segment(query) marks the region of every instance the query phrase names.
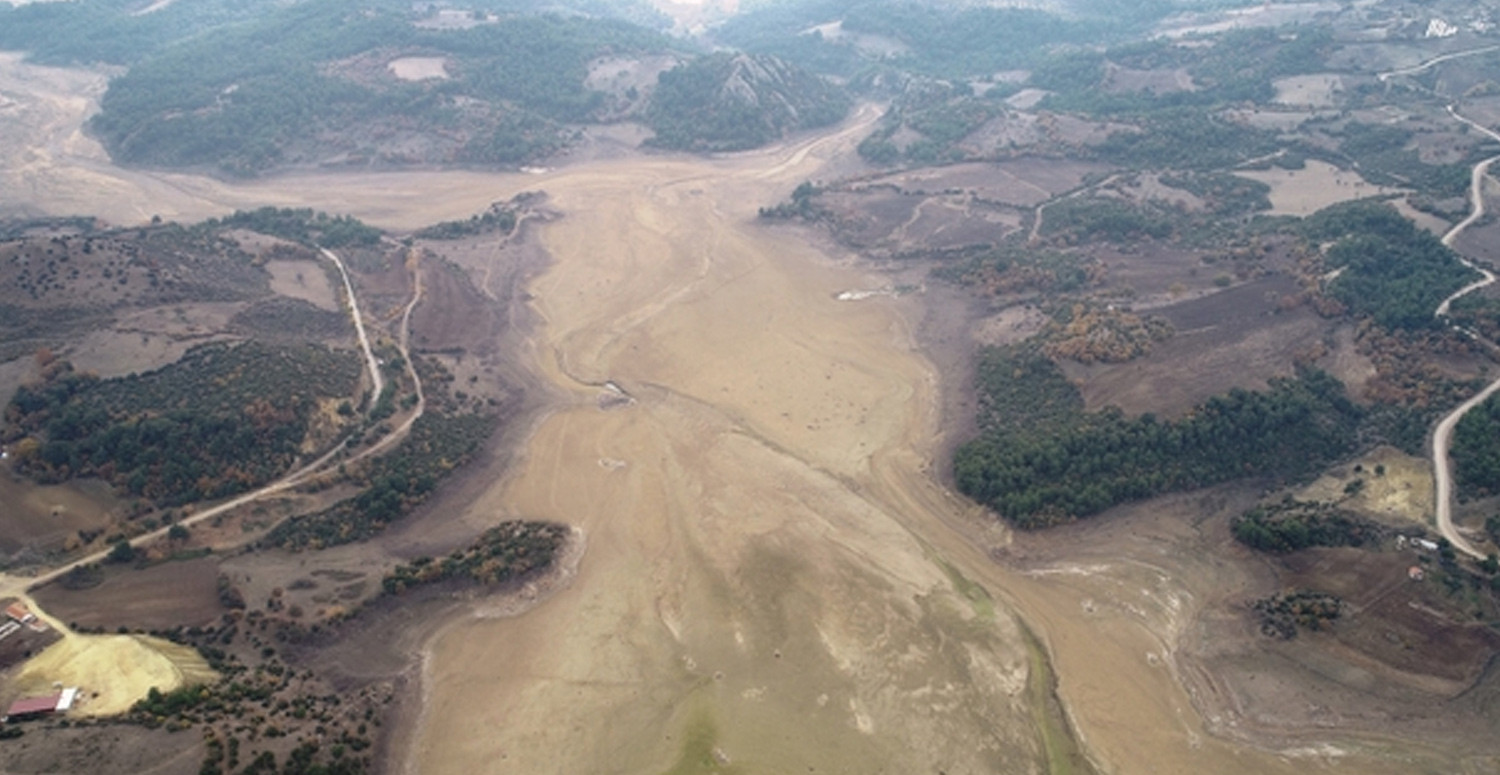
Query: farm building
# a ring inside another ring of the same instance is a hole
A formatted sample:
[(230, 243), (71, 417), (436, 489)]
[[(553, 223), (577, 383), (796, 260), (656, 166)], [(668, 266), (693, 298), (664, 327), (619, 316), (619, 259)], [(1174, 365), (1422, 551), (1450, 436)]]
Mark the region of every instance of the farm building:
[(63, 713), (70, 709), (76, 697), (78, 689), (74, 687), (63, 689), (60, 693), (46, 696), (19, 699), (12, 703), (1, 721), (12, 722), (33, 719), (57, 713)]
[(16, 602), (9, 605), (5, 610), (6, 617), (19, 623), (25, 624), (35, 620), (35, 616), (24, 603)]

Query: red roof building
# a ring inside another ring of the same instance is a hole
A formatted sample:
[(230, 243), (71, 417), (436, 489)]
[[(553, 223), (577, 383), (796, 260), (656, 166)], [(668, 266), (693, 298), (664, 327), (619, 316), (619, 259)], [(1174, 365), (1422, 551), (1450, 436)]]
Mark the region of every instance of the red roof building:
[(15, 602), (6, 607), (5, 614), (9, 618), (21, 623), (26, 623), (35, 619), (35, 615), (31, 612), (25, 604), (20, 602)]
[(17, 700), (10, 705), (3, 720), (8, 722), (34, 718), (55, 713), (68, 711), (77, 695), (77, 688), (68, 688), (57, 694), (40, 697), (25, 698)]

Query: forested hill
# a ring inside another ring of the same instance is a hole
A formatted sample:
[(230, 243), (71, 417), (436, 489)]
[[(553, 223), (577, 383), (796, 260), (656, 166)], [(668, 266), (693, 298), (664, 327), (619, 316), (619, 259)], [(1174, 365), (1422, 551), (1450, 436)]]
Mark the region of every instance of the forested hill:
[(772, 56), (719, 53), (698, 58), (661, 75), (646, 120), (656, 134), (652, 144), (668, 148), (714, 151), (740, 150), (759, 146), (782, 136), (787, 131), (823, 126), (837, 122), (847, 114), (851, 99), (839, 88), (821, 78)]
[[(381, 0), (311, 0), (291, 5), (265, 5), (255, 18), (208, 25), (195, 34), (185, 21), (180, 38), (111, 52), (107, 58), (130, 64), (129, 72), (113, 81), (91, 126), (118, 162), (167, 167), (214, 167), (232, 174), (254, 174), (271, 168), (303, 164), (517, 164), (543, 157), (565, 146), (576, 124), (592, 121), (605, 95), (584, 87), (591, 63), (600, 57), (659, 53), (680, 46), (656, 31), (621, 20), (594, 16), (493, 12), (480, 9), (461, 14)], [(134, 23), (100, 10), (107, 0), (85, 0), (50, 14), (5, 12), (0, 21), (15, 23), (0, 35), (0, 47), (35, 48), (42, 59), (83, 59), (85, 54), (63, 46), (16, 40), (21, 29), (34, 41), (52, 41), (76, 32), (93, 37), (119, 27), (126, 36)]]

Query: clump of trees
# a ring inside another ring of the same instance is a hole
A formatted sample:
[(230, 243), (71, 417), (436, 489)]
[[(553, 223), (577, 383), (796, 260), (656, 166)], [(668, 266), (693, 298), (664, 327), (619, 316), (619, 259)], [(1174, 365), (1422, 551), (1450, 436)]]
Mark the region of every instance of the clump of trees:
[(1200, 198), (1209, 212), (1221, 216), (1242, 216), (1271, 208), (1269, 198), (1270, 186), (1265, 183), (1222, 172), (1183, 172), (1164, 174), (1159, 178), (1163, 184), (1187, 191)]
[(440, 559), (425, 557), (398, 566), (382, 580), (385, 594), (398, 594), (415, 586), (451, 580), (462, 580), (488, 585), (517, 580), (550, 567), (557, 553), (567, 540), (570, 531), (564, 526), (551, 523), (519, 521), (508, 521), (488, 530), (469, 546)]
[(1025, 247), (1019, 240), (1012, 239), (988, 249), (977, 251), (951, 261), (933, 270), (932, 276), (991, 295), (1030, 292), (1050, 292), (1065, 293), (1082, 290), (1098, 283), (1104, 277), (1104, 267), (1098, 260), (1080, 252)]
[(1148, 315), (1144, 317), (1117, 308), (1084, 305), (1080, 303), (1060, 311), (1044, 335), (1043, 353), (1053, 358), (1065, 358), (1085, 363), (1103, 362), (1110, 363), (1127, 361), (1148, 354), (1156, 342), (1169, 338), (1174, 333), (1170, 323), (1161, 318)]
[(1287, 553), (1313, 547), (1363, 546), (1379, 539), (1384, 532), (1378, 524), (1341, 509), (1333, 503), (1298, 501), (1288, 497), (1280, 502), (1258, 506), (1237, 517), (1232, 523), (1232, 533), (1239, 542), (1260, 551), (1276, 553)]
[(475, 215), (466, 220), (445, 221), (422, 229), (414, 233), (416, 238), (436, 240), (453, 240), (486, 233), (497, 232), (508, 235), (515, 228), (517, 221), (516, 211), (512, 208), (498, 204), (487, 209), (484, 213)]
[(431, 493), (442, 478), (465, 463), (477, 453), (496, 425), (496, 418), (491, 415), (472, 413), (449, 415), (429, 411), (418, 420), (395, 450), (380, 457), (353, 477), (367, 488), (357, 496), (344, 500), (322, 511), (294, 517), (278, 524), (263, 540), (267, 544), (292, 550), (317, 549), (368, 539), (408, 513)]
[(1343, 612), (1343, 601), (1335, 595), (1308, 590), (1295, 590), (1279, 593), (1254, 602), (1251, 607), (1260, 620), (1261, 632), (1268, 636), (1288, 640), (1295, 637), (1299, 628), (1318, 630), (1324, 629), (1340, 618)]
[(1063, 237), (1072, 241), (1086, 241), (1101, 240), (1120, 243), (1135, 241), (1145, 238), (1164, 239), (1172, 235), (1174, 228), (1172, 220), (1156, 212), (1151, 208), (1109, 197), (1075, 197), (1056, 202), (1047, 208), (1041, 231), (1046, 236)]
[(200, 230), (214, 230), (221, 227), (245, 229), (308, 245), (316, 245), (330, 248), (353, 247), (369, 247), (379, 243), (381, 232), (351, 216), (330, 216), (326, 213), (308, 208), (287, 208), (263, 207), (253, 211), (238, 211), (221, 219), (210, 219), (199, 226)]

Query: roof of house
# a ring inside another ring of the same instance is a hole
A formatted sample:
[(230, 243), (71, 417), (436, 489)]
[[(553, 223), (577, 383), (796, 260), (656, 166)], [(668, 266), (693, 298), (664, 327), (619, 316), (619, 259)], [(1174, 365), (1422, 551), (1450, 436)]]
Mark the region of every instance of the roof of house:
[(7, 712), (9, 716), (25, 715), (52, 711), (57, 710), (62, 694), (50, 695), (50, 696), (26, 698), (17, 700), (11, 704)]
[(32, 614), (24, 603), (19, 602), (15, 602), (6, 607), (5, 614), (10, 617), (19, 620), (24, 619)]

